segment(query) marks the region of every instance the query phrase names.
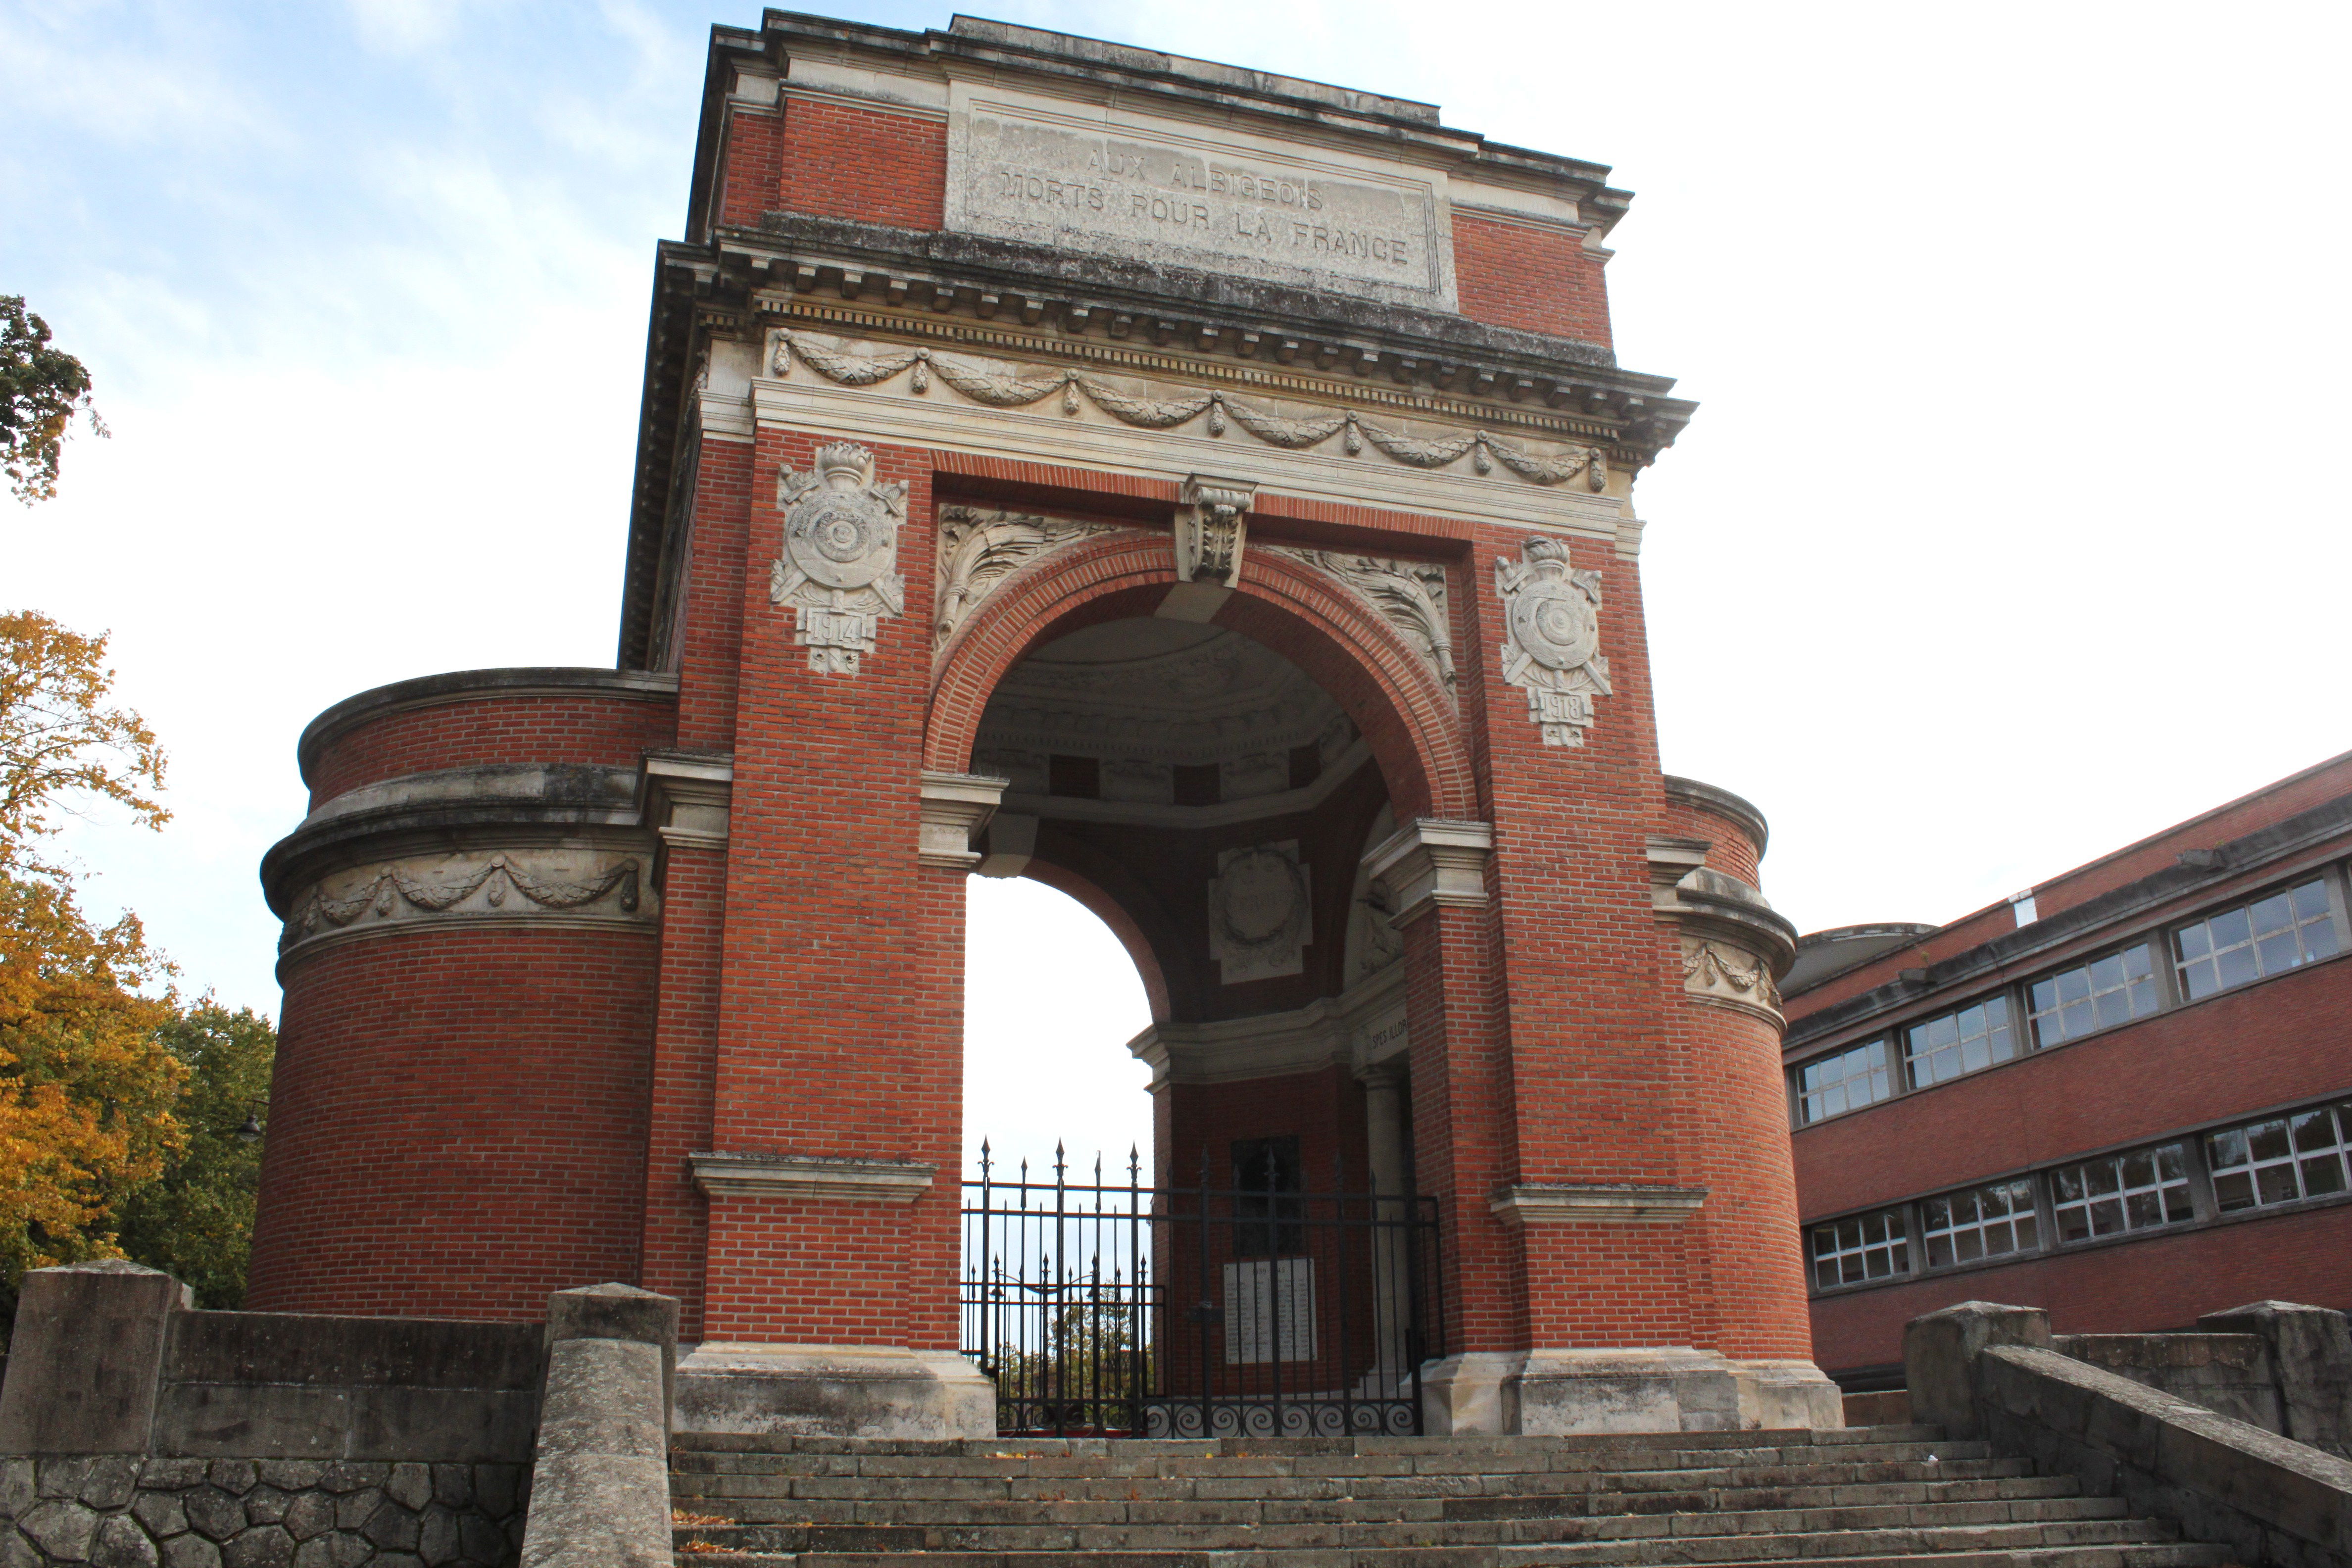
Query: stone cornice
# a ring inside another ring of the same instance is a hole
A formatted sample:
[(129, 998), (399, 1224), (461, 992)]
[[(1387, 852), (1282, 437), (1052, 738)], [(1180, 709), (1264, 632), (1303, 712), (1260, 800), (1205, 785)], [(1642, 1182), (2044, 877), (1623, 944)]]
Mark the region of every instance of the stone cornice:
[(310, 722), (298, 742), (298, 763), (304, 782), (309, 784), (320, 752), (358, 726), (394, 713), (469, 700), (529, 697), (599, 695), (655, 701), (676, 701), (679, 677), (644, 671), (563, 667), (528, 667), (458, 671), (406, 679), (357, 693), (329, 707)]
[(904, 1205), (914, 1202), (933, 1185), (937, 1168), (933, 1164), (907, 1161), (784, 1154), (739, 1154), (698, 1152), (688, 1156), (697, 1187), (709, 1197), (781, 1198)]
[(1526, 1226), (1576, 1223), (1622, 1224), (1670, 1224), (1685, 1222), (1698, 1214), (1708, 1194), (1708, 1188), (1615, 1183), (1521, 1184), (1501, 1189), (1490, 1202), (1490, 1211), (1508, 1224)]
[(1392, 924), (1401, 929), (1435, 908), (1483, 908), (1488, 901), (1485, 872), (1493, 847), (1493, 826), (1482, 822), (1423, 818), (1417, 818), (1366, 855), (1363, 863), (1372, 884), (1382, 894)]
[(652, 847), (637, 826), (636, 769), (591, 764), (512, 764), (445, 770), (386, 780), (345, 793), (327, 803), (266, 853), (259, 872), (271, 910), (284, 918), (298, 889), (331, 871), (372, 860), (449, 850), (462, 842), (477, 847), (494, 843), (512, 849), (565, 841), (604, 843), (618, 850), (643, 852)]
[(1759, 859), (1765, 854), (1769, 840), (1769, 826), (1763, 813), (1744, 798), (1726, 789), (1699, 781), (1675, 775), (1665, 775), (1664, 781), (1666, 795), (1692, 808), (1733, 821), (1748, 834)]

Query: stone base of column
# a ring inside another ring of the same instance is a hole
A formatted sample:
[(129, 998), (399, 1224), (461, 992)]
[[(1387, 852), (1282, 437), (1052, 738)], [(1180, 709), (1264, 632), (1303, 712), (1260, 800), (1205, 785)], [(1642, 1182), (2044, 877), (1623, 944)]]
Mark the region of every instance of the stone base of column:
[(1841, 1392), (1812, 1363), (1800, 1360), (1733, 1360), (1713, 1352), (1668, 1347), (1622, 1350), (1539, 1350), (1517, 1352), (1467, 1352), (1426, 1363), (1422, 1373), (1424, 1430), (1433, 1435), (1559, 1436), (1586, 1434), (1842, 1427)]
[(674, 1423), (677, 1431), (857, 1438), (930, 1439), (986, 1438), (996, 1433), (994, 1385), (966, 1358), (954, 1352), (911, 1351), (902, 1347), (705, 1342), (678, 1361)]

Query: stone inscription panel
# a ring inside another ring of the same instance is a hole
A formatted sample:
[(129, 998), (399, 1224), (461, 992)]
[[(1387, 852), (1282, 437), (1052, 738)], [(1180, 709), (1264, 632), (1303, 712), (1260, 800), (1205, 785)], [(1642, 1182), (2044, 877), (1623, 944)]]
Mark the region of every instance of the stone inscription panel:
[(1161, 131), (1105, 125), (975, 99), (964, 117), (948, 222), (950, 228), (1128, 259), (1245, 273), (1271, 280), (1447, 306), (1449, 271), (1440, 252), (1436, 195), (1432, 185), (1246, 148), (1229, 148)]

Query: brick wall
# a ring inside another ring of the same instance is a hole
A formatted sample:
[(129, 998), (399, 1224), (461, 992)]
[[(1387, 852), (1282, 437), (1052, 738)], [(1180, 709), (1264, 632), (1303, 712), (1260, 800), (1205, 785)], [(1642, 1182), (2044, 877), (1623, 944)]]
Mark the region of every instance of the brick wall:
[[(946, 174), (946, 124), (940, 120), (808, 99), (793, 99), (782, 110), (781, 150), (771, 206), (781, 210), (929, 230), (941, 227)], [(747, 182), (765, 168), (762, 132), (751, 130), (752, 121), (738, 116), (746, 140), (742, 156)]]
[(297, 961), (288, 974), (247, 1303), (253, 1310), (524, 1321), (543, 1318), (551, 1290), (637, 1275), (648, 1058), (655, 1000), (656, 940), (650, 931), (468, 930), (451, 922), (338, 942)]
[(2352, 1037), (2352, 956), (2331, 959), (1801, 1130), (1792, 1141), (1807, 1219), (1945, 1189), (2207, 1122), (2237, 1108), (2254, 1110), (2352, 1089), (2352, 1064), (2344, 1043)]
[(646, 748), (671, 745), (677, 719), (674, 698), (591, 692), (573, 694), (514, 694), (488, 691), (477, 695), (459, 694), (426, 706), (404, 709), (365, 720), (321, 749), (307, 773), (312, 808), (361, 785), (416, 773), (492, 763), (562, 763), (635, 766)]
[(1452, 214), (1456, 285), (1461, 314), (1475, 321), (1608, 346), (1612, 342), (1602, 258), (1585, 250), (1579, 237), (1555, 229), (1475, 215), (1456, 207)]
[(1914, 1317), (1969, 1299), (2044, 1308), (2058, 1333), (2142, 1332), (2188, 1329), (2200, 1315), (2272, 1299), (2352, 1311), (2352, 1207), (2339, 1205), (2069, 1252), (2038, 1255), (2017, 1263), (1822, 1298), (1813, 1303), (1812, 1316), (1819, 1364), (1832, 1372), (1901, 1362), (1903, 1325)]

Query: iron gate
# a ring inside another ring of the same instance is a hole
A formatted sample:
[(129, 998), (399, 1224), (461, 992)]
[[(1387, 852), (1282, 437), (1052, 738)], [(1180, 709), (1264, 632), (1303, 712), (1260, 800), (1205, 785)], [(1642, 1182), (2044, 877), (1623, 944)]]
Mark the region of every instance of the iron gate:
[(996, 1383), (999, 1433), (1169, 1437), (1412, 1435), (1421, 1431), (1420, 1364), (1444, 1347), (1435, 1199), (1303, 1188), (1293, 1141), (1269, 1140), (1263, 1165), (1241, 1158), (1234, 1186), (1215, 1187), (1205, 1158), (1197, 1187), (1154, 1187), (1141, 1183), (1139, 1156), (1131, 1152), (1125, 1184), (1106, 1180), (1097, 1157), (1091, 1183), (1073, 1182), (1058, 1148), (1052, 1179), (998, 1179), (983, 1143), (979, 1178), (964, 1182), (961, 1347)]

